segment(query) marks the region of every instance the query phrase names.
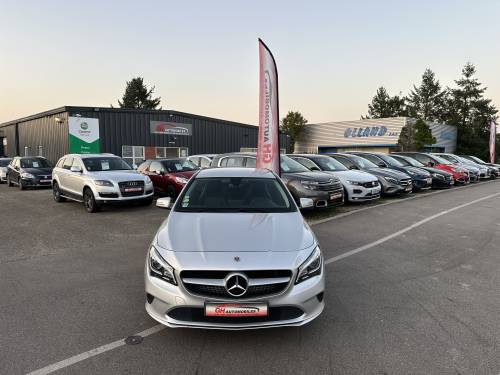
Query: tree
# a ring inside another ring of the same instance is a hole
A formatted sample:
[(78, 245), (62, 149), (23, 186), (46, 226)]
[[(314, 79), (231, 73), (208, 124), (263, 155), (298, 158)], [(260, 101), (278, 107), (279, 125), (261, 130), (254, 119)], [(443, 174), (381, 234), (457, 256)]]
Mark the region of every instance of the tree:
[(488, 154), (489, 132), (489, 123), (497, 119), (497, 108), (492, 104), (490, 99), (483, 98), (486, 88), (475, 78), (476, 70), (475, 66), (468, 62), (463, 69), (461, 78), (455, 81), (457, 87), (450, 90), (450, 95), (447, 102), (446, 121), (449, 124), (456, 125), (458, 130), (457, 149), (457, 153), (472, 154), (486, 159)]
[(409, 116), (417, 119), (421, 119), (425, 121), (430, 121), (439, 122), (443, 120), (445, 109), (445, 103), (447, 92), (446, 90), (442, 90), (439, 81), (435, 78), (435, 74), (430, 69), (426, 69), (422, 77), (422, 81), (419, 87), (414, 86), (407, 99), (407, 106)]
[(418, 119), (414, 125), (415, 131), (415, 147), (416, 151), (421, 151), (425, 145), (431, 145), (436, 143), (436, 138), (432, 134), (431, 130), (427, 123), (423, 119)]
[(365, 118), (381, 118), (407, 116), (405, 105), (406, 97), (396, 95), (392, 97), (388, 94), (387, 90), (383, 87), (379, 87), (377, 91), (370, 104), (368, 104), (368, 114)]
[(415, 130), (413, 122), (407, 122), (402, 128), (399, 136), (397, 145), (398, 151), (408, 152), (411, 151), (416, 151), (417, 149), (415, 145), (415, 135), (414, 137)]
[(160, 105), (161, 99), (160, 97), (152, 98), (153, 92), (155, 88), (154, 86), (150, 89), (145, 85), (142, 77), (135, 77), (130, 81), (126, 82), (126, 89), (121, 101), (118, 100), (119, 107), (124, 108), (147, 109), (160, 109), (162, 108), (156, 108)]
[(289, 111), (286, 116), (282, 119), (280, 128), (283, 133), (287, 134), (290, 138), (291, 150), (289, 151), (293, 153), (294, 149), (295, 142), (297, 138), (303, 130), (308, 121), (304, 118), (300, 112)]

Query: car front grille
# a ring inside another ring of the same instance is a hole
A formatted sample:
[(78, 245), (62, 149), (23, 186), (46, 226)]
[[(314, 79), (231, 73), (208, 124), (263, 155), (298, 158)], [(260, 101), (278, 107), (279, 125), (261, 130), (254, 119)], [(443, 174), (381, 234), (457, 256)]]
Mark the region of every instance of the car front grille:
[(376, 181), (374, 181), (362, 183), (362, 186), (366, 188), (376, 187), (380, 185), (379, 184), (378, 180)]
[(410, 179), (402, 179), (401, 181), (400, 179), (400, 184), (403, 186), (408, 186), (412, 184), (412, 180)]
[(334, 192), (340, 190), (342, 190), (342, 186), (340, 182), (338, 181), (332, 180), (329, 182), (319, 182), (317, 186), (317, 190), (326, 191), (330, 191)]
[[(125, 197), (140, 196), (144, 194), (144, 181), (127, 181), (125, 182), (120, 182), (118, 183), (120, 190), (122, 196)], [(136, 189), (138, 190), (130, 191), (126, 191), (129, 189)]]
[(192, 294), (204, 297), (218, 299), (238, 299), (261, 298), (282, 293), (288, 286), (291, 280), (292, 274), (291, 270), (263, 270), (261, 271), (234, 271), (235, 273), (244, 275), (248, 280), (248, 286), (245, 293), (240, 296), (234, 296), (229, 293), (226, 288), (226, 277), (234, 272), (232, 271), (181, 271), (180, 277), (186, 290)]

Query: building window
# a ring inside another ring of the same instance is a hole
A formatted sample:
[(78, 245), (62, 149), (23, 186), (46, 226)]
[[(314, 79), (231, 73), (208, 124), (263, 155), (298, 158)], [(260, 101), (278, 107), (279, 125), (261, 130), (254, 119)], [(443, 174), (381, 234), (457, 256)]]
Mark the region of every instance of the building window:
[(188, 148), (184, 147), (156, 147), (156, 158), (168, 158), (187, 157), (188, 155)]
[(122, 156), (123, 160), (127, 162), (130, 166), (137, 165), (141, 164), (144, 160), (144, 146), (122, 146)]

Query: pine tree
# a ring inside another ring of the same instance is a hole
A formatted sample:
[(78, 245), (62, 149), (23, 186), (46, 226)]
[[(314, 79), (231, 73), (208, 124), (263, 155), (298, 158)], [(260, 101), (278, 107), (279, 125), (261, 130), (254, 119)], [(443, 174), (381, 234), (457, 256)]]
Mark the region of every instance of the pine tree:
[(415, 151), (421, 151), (425, 145), (432, 145), (436, 143), (436, 138), (432, 134), (431, 130), (427, 123), (423, 119), (418, 119), (414, 125), (415, 131)]
[(478, 80), (475, 76), (476, 72), (475, 66), (468, 62), (462, 70), (462, 77), (455, 81), (457, 87), (450, 90), (450, 96), (447, 102), (446, 122), (457, 126), (458, 131), (457, 148), (457, 153), (472, 154), (486, 159), (488, 154), (489, 132), (489, 126), (490, 122), (497, 119), (497, 110), (490, 100), (483, 97), (486, 89)]
[(415, 118), (427, 121), (439, 122), (443, 120), (445, 110), (446, 90), (442, 90), (439, 81), (435, 78), (435, 74), (430, 69), (426, 69), (422, 77), (422, 81), (419, 87), (414, 85), (413, 89), (410, 93), (407, 100), (408, 112), (409, 116)]
[(379, 87), (377, 91), (370, 104), (368, 104), (368, 115), (361, 118), (377, 118), (398, 117), (407, 115), (405, 104), (406, 98), (401, 96), (396, 95), (392, 97), (388, 94), (387, 90), (383, 87)]
[(126, 89), (121, 101), (118, 99), (119, 106), (122, 108), (147, 109), (160, 109), (162, 108), (156, 108), (160, 105), (161, 99), (160, 97), (152, 98), (153, 92), (155, 88), (154, 86), (150, 89), (145, 85), (142, 77), (136, 77), (126, 83)]
[(280, 128), (283, 133), (287, 134), (290, 138), (291, 151), (293, 154), (295, 142), (297, 138), (300, 134), (304, 128), (308, 121), (304, 118), (300, 112), (289, 111), (285, 117), (282, 120)]

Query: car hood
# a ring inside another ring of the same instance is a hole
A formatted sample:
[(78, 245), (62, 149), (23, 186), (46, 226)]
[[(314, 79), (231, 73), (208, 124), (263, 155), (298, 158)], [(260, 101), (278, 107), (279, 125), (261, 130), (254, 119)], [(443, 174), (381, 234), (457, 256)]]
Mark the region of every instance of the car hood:
[(366, 170), (370, 173), (377, 176), (386, 177), (390, 177), (398, 179), (406, 179), (410, 177), (405, 173), (394, 170), (393, 170), (386, 168), (373, 168)]
[(176, 252), (269, 252), (298, 251), (312, 246), (315, 241), (314, 235), (309, 227), (304, 221), (300, 212), (282, 213), (189, 213), (172, 211), (160, 228), (157, 235), (157, 242), (160, 247)]
[(22, 168), (23, 171), (34, 175), (51, 175), (52, 173), (52, 168)]
[(310, 171), (312, 172), (306, 172), (286, 173), (282, 173), (282, 179), (287, 180), (312, 180), (317, 181), (328, 182), (331, 178), (332, 180), (332, 175), (329, 174), (324, 172), (314, 171)]
[(145, 176), (134, 170), (129, 171), (111, 171), (89, 172), (88, 175), (89, 177), (97, 179), (102, 179), (111, 180), (116, 182), (129, 181), (140, 180), (144, 180)]
[(325, 173), (331, 174), (337, 177), (342, 181), (347, 181), (347, 180), (351, 181), (362, 182), (370, 182), (378, 180), (375, 176), (367, 172), (362, 171), (350, 170), (348, 171), (325, 171)]
[(419, 169), (423, 169), (431, 173), (434, 173), (443, 175), (447, 175), (452, 176), (452, 174), (441, 169), (434, 168), (430, 167), (419, 167)]
[(402, 167), (407, 171), (410, 171), (418, 175), (423, 175), (426, 177), (430, 177), (428, 172), (426, 171), (422, 168), (415, 167), (411, 166), (404, 166), (406, 167)]

